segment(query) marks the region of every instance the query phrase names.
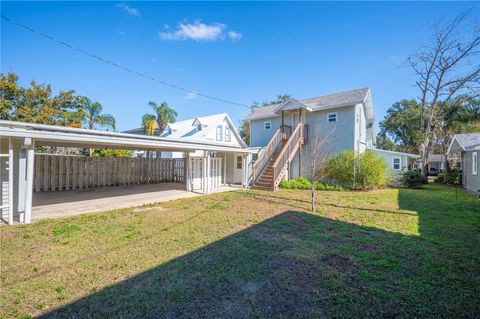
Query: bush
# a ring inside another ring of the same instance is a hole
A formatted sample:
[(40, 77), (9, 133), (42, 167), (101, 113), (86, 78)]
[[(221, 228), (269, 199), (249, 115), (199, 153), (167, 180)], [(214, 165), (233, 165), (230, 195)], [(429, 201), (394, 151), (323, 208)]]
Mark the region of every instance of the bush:
[[(311, 182), (309, 179), (302, 177), (299, 178), (290, 180), (285, 180), (281, 181), (280, 185), (280, 188), (287, 189), (299, 189), (310, 190), (311, 188)], [(316, 182), (315, 185), (316, 190), (339, 191), (344, 190), (343, 186), (338, 185)]]
[(439, 173), (435, 182), (444, 184), (453, 185), (460, 185), (461, 183), (461, 174), (459, 170), (455, 170), (448, 173), (443, 172)]
[(329, 159), (323, 164), (322, 173), (325, 177), (338, 183), (344, 187), (352, 189), (361, 190), (385, 187), (390, 180), (390, 177), (387, 170), (387, 165), (383, 159), (370, 151), (367, 151), (361, 154), (357, 154), (353, 151), (344, 151)]
[(418, 188), (422, 187), (422, 185), (427, 183), (428, 182), (426, 178), (421, 175), (418, 171), (408, 171), (404, 173), (400, 179), (400, 182), (405, 186), (409, 188)]

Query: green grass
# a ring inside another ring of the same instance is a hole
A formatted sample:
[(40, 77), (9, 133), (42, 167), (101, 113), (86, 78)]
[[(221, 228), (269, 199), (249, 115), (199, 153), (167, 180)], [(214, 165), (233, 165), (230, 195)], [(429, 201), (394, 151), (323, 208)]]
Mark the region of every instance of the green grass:
[(422, 189), (389, 189), (366, 192), (317, 192), (317, 213), (308, 212), (310, 192), (302, 190), (282, 190), (275, 193), (258, 191), (232, 192), (161, 203), (161, 207), (149, 206), (141, 210), (126, 209), (59, 220), (48, 220), (25, 226), (1, 227), (1, 289), (0, 318), (43, 316), (52, 318), (193, 317), (227, 318), (262, 317), (404, 317), (480, 317), (480, 201), (473, 196), (439, 185), (429, 185)]

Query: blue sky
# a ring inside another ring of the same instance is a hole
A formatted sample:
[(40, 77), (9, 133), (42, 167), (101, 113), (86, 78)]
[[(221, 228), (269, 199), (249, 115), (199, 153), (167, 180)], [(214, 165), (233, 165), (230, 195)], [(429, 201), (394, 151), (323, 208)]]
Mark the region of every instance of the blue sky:
[[(211, 2), (207, 3), (155, 2), (1, 2), (2, 14), (95, 54), (159, 79), (210, 95), (247, 104), (274, 98), (278, 93), (290, 93), (296, 98), (305, 98), (367, 86), (371, 87), (377, 124), (384, 116), (386, 109), (396, 101), (417, 96), (411, 71), (403, 65), (407, 55), (429, 38), (429, 26), (433, 18), (453, 16), (475, 5), (476, 15), (480, 8), (472, 2), (367, 2), (316, 2), (249, 2), (237, 3)], [(227, 111), (236, 123), (250, 111), (246, 108), (214, 101), (175, 90), (112, 67), (54, 43), (1, 20), (1, 72), (18, 72), (22, 86), (32, 81), (51, 83), (54, 91), (72, 89), (102, 104), (105, 112), (111, 113), (117, 118), (117, 129), (123, 130), (139, 126), (141, 115), (150, 111), (147, 101), (165, 101), (178, 112), (181, 119)]]

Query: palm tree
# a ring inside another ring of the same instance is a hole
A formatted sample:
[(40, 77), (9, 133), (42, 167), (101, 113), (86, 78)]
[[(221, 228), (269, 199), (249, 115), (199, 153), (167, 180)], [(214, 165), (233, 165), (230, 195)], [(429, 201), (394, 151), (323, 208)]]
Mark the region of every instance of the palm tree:
[(88, 129), (96, 129), (97, 125), (103, 127), (107, 126), (112, 128), (114, 132), (116, 128), (115, 118), (110, 114), (102, 113), (102, 105), (97, 102), (92, 102), (89, 98), (85, 97), (83, 99), (83, 107), (86, 112), (84, 121), (85, 121)]
[(154, 136), (156, 122), (156, 118), (154, 115), (150, 114), (144, 114), (142, 117), (142, 125), (144, 130), (144, 134), (152, 136), (153, 134)]
[[(168, 123), (172, 123), (176, 121), (177, 112), (169, 107), (167, 103), (165, 102), (160, 103), (160, 105), (152, 101), (151, 101), (147, 104), (152, 108), (156, 115), (152, 115), (156, 120), (158, 128), (158, 134), (161, 134), (165, 128)], [(143, 116), (145, 117), (146, 115), (150, 115), (152, 114), (147, 114)]]

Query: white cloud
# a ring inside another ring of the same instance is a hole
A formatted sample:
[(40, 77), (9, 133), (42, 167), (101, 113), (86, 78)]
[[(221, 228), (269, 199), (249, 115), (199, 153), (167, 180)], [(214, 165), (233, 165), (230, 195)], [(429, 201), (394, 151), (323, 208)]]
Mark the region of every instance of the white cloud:
[(197, 97), (198, 95), (194, 92), (188, 92), (186, 96), (184, 96), (184, 99), (187, 100), (191, 100)]
[(124, 3), (117, 3), (116, 6), (117, 7), (123, 10), (129, 14), (133, 16), (140, 17), (140, 11), (136, 8), (130, 6)]
[(228, 37), (234, 42), (235, 42), (241, 39), (243, 35), (241, 33), (233, 31), (229, 31), (227, 34)]
[(126, 36), (128, 34), (125, 32), (120, 30), (116, 32), (118, 33), (118, 34), (122, 36)]
[[(172, 41), (181, 40), (193, 40), (198, 42), (215, 41), (224, 39), (227, 37), (233, 41), (236, 41), (240, 39), (242, 35), (240, 33), (232, 31), (226, 31), (226, 24), (217, 23), (207, 24), (196, 21), (198, 22), (187, 24), (189, 23), (179, 23), (178, 28), (173, 31), (169, 31), (159, 32), (159, 35), (162, 40)], [(169, 26), (164, 29), (169, 29)]]

